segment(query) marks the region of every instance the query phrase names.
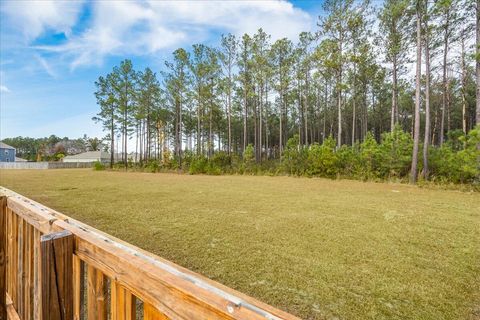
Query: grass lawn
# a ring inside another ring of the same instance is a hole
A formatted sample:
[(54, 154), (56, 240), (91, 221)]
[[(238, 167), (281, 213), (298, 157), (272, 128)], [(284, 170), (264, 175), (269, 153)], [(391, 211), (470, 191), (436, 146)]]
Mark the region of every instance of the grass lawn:
[(96, 172), (88, 169), (27, 171), (17, 170), (0, 171), (0, 184), (106, 232), (296, 315), (309, 319), (480, 319), (480, 194), (419, 188), (407, 185), (283, 177), (211, 176), (109, 172)]

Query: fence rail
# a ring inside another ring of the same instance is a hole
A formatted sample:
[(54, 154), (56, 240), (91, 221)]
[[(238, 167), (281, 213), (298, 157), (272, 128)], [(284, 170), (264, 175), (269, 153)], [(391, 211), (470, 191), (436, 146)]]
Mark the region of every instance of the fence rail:
[(125, 320), (144, 319), (299, 319), (295, 317), (150, 253), (140, 249), (9, 190), (0, 187), (0, 297), (0, 319), (60, 319), (64, 320), (97, 319)]

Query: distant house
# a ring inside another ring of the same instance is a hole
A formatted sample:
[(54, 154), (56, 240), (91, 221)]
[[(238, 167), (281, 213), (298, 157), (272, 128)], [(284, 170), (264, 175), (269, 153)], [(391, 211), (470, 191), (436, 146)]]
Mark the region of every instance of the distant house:
[(28, 162), (28, 160), (22, 158), (16, 157), (15, 158), (15, 162)]
[(15, 159), (16, 149), (0, 141), (0, 162), (15, 162)]
[(62, 162), (95, 162), (97, 161), (106, 163), (106, 162), (110, 163), (110, 154), (106, 152), (100, 151), (87, 151), (89, 152), (85, 152), (78, 154), (74, 155), (70, 155), (63, 158)]

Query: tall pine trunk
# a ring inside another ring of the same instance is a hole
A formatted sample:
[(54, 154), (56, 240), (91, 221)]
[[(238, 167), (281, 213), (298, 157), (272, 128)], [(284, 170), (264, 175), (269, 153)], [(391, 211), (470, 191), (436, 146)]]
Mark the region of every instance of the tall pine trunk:
[[(467, 80), (466, 73), (465, 52), (465, 41), (464, 36), (462, 33), (461, 40), (461, 79), (462, 87), (461, 91), (462, 95), (462, 129), (465, 135), (467, 134), (467, 125), (466, 104), (466, 90)], [(463, 34), (464, 30), (462, 30)]]
[(420, 114), (421, 92), (421, 60), (422, 56), (421, 25), (421, 10), (420, 2), (421, 0), (417, 0), (416, 7), (416, 32), (417, 30), (416, 39), (417, 44), (416, 69), (416, 94), (415, 101), (414, 124), (414, 133), (413, 131), (414, 138), (412, 159), (410, 180), (412, 184), (415, 184), (417, 180), (417, 170), (418, 158), (420, 122)]
[[(426, 20), (425, 25), (425, 57), (426, 73), (425, 96), (425, 133), (424, 137), (423, 158), (423, 175), (424, 179), (428, 179), (429, 172), (428, 159), (428, 153), (430, 142), (430, 80), (430, 61), (429, 38), (428, 23)], [(427, 1), (426, 4), (427, 7)]]
[(342, 40), (340, 40), (339, 43), (340, 64), (339, 68), (340, 68), (338, 73), (337, 94), (337, 101), (338, 123), (337, 144), (338, 149), (339, 147), (340, 149), (342, 142), (342, 115), (341, 111), (342, 101), (342, 67), (343, 69), (342, 60)]
[[(201, 103), (202, 102), (198, 101), (197, 114), (197, 149), (197, 155), (198, 157), (201, 153)], [(200, 101), (200, 86), (197, 93), (199, 98)]]
[[(480, 125), (480, 0), (477, 0), (476, 3), (476, 125)], [(480, 142), (477, 146), (477, 149), (480, 150)]]
[(231, 64), (229, 60), (228, 71), (228, 102), (227, 100), (228, 108), (227, 112), (228, 132), (228, 155), (232, 154), (231, 153), (232, 147), (232, 140), (231, 119), (231, 85), (232, 87), (231, 78), (232, 78), (231, 73)]
[(440, 146), (442, 146), (444, 141), (445, 127), (445, 113), (448, 108), (448, 97), (447, 97), (449, 89), (448, 87), (447, 70), (448, 44), (449, 46), (448, 40), (449, 40), (448, 36), (449, 28), (449, 12), (447, 12), (446, 20), (444, 30), (444, 39), (443, 62), (443, 85), (442, 108), (441, 116), (440, 131), (439, 137), (440, 141)]
[(112, 110), (111, 117), (111, 134), (110, 159), (110, 168), (113, 168), (114, 160), (115, 145), (114, 130), (114, 125), (115, 127), (114, 120), (114, 109), (112, 104), (111, 109)]
[(243, 153), (245, 152), (247, 144), (247, 89), (245, 85), (244, 92), (244, 110), (243, 129)]
[(352, 104), (352, 109), (353, 107), (352, 114), (352, 138), (351, 145), (354, 146), (355, 142), (356, 119), (356, 63), (354, 63), (353, 69), (354, 67), (353, 76), (353, 85)]
[(397, 57), (396, 54), (393, 58), (393, 66), (392, 75), (393, 79), (392, 88), (392, 98), (391, 119), (391, 131), (393, 131), (397, 122), (398, 122), (398, 113), (397, 96), (398, 98), (397, 89), (398, 84), (397, 67), (398, 69), (397, 62)]

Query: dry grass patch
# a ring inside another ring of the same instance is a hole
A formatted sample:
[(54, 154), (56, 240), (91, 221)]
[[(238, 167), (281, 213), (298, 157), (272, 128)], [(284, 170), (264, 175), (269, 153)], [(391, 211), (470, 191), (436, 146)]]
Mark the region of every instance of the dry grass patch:
[(5, 171), (0, 172), (0, 184), (54, 208), (97, 228), (299, 316), (314, 319), (365, 319), (460, 319), (480, 317), (480, 194), (424, 189), (406, 185), (384, 184), (283, 177), (214, 176), (104, 172), (81, 170)]

